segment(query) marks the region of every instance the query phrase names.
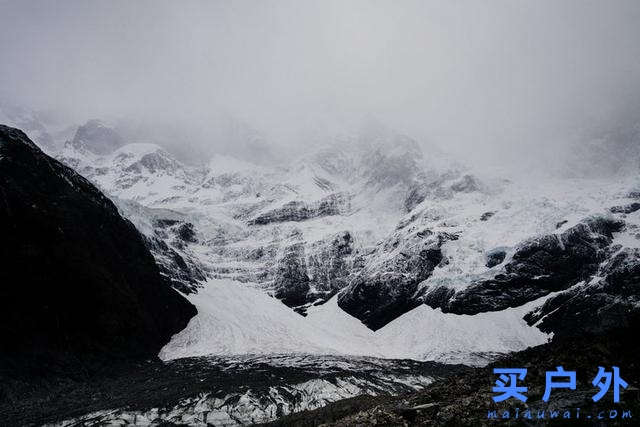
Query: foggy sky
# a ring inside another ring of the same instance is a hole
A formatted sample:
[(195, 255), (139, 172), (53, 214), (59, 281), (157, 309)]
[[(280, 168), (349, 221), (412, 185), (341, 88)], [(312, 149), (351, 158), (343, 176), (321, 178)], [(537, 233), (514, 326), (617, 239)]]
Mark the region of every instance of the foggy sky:
[(466, 1), (187, 1), (0, 1), (0, 96), (19, 104), (62, 111), (79, 120), (112, 115), (186, 124), (203, 136), (200, 143), (217, 144), (212, 117), (224, 113), (243, 119), (275, 142), (304, 148), (306, 129), (318, 127), (338, 128), (370, 115), (403, 132), (473, 159), (517, 158), (540, 154), (593, 132), (638, 121), (640, 106), (640, 2), (634, 0)]

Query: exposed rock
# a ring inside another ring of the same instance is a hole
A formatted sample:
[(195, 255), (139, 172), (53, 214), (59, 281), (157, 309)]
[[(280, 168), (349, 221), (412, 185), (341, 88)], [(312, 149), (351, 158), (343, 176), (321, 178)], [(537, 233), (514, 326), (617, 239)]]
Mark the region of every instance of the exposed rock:
[(506, 256), (506, 251), (501, 248), (497, 248), (488, 252), (486, 256), (487, 261), (486, 265), (489, 269), (500, 264), (503, 262)]
[(567, 223), (568, 223), (568, 220), (563, 220), (556, 223), (556, 229), (559, 229), (560, 228)]
[(113, 129), (105, 125), (101, 121), (93, 119), (78, 128), (74, 137), (71, 143), (74, 147), (80, 148), (84, 148), (96, 154), (109, 154), (125, 144), (123, 138)]
[(423, 202), (429, 193), (429, 189), (422, 185), (413, 185), (409, 190), (405, 199), (404, 203), (405, 211), (410, 212), (418, 205)]
[(350, 232), (344, 231), (335, 235), (332, 239), (322, 240), (311, 245), (307, 254), (307, 267), (312, 289), (309, 302), (319, 298), (325, 301), (332, 296), (339, 290), (346, 286), (348, 282), (354, 262), (353, 257), (354, 253), (353, 238)]
[(201, 258), (196, 254), (201, 244), (198, 234), (193, 223), (189, 222), (187, 215), (172, 210), (148, 208), (130, 200), (115, 199), (120, 213), (133, 222), (136, 227), (143, 235), (146, 244), (154, 257), (162, 275), (166, 277), (174, 288), (185, 294), (196, 292), (210, 274), (209, 268), (205, 266)]
[[(149, 237), (145, 236), (145, 240), (149, 249), (153, 255), (159, 268), (161, 274), (166, 277), (174, 288), (186, 294), (193, 293), (206, 280), (207, 276), (204, 270), (198, 262), (187, 252), (187, 248), (179, 238), (171, 238), (165, 233), (156, 233), (156, 236)], [(179, 233), (180, 225), (177, 225), (172, 231)]]
[(597, 274), (597, 278), (589, 283), (573, 287), (547, 300), (539, 310), (529, 313), (525, 319), (531, 324), (541, 322), (537, 325), (543, 332), (554, 332), (554, 338), (570, 336), (581, 336), (585, 334), (601, 334), (621, 328), (629, 328), (633, 325), (640, 324), (640, 249), (624, 249), (607, 261)]
[(592, 217), (559, 234), (547, 235), (530, 240), (517, 247), (513, 256), (500, 273), (490, 279), (478, 280), (456, 294), (442, 309), (446, 311), (461, 314), (475, 314), (486, 311), (493, 311), (518, 306), (552, 292), (563, 290), (592, 276), (597, 270), (600, 263), (606, 259), (607, 251), (613, 237), (612, 232), (621, 230), (624, 222), (602, 217)]
[(179, 240), (185, 243), (196, 243), (197, 241), (194, 225), (192, 223), (171, 219), (159, 219), (155, 221), (159, 227), (165, 230), (172, 231)]
[(75, 374), (81, 370), (97, 368), (104, 363), (112, 364), (119, 360), (154, 358), (171, 336), (183, 328), (196, 311), (161, 275), (141, 235), (130, 222), (121, 217), (115, 205), (88, 181), (69, 168), (43, 153), (19, 130), (0, 125), (0, 231), (3, 243), (0, 247), (0, 320), (4, 345), (0, 353), (1, 367), (7, 369), (10, 375), (18, 375), (28, 369), (31, 375), (49, 375), (64, 371)]
[(263, 225), (276, 222), (297, 221), (302, 221), (318, 217), (342, 214), (350, 209), (350, 197), (342, 193), (336, 193), (328, 196), (314, 203), (308, 203), (301, 201), (292, 201), (285, 204), (279, 208), (273, 209), (259, 215), (255, 218), (249, 221), (249, 225)]
[(425, 289), (422, 294), (421, 301), (426, 304), (432, 307), (444, 307), (455, 294), (455, 290), (451, 288), (444, 285), (440, 285), (436, 286), (432, 286)]
[(284, 248), (283, 253), (276, 266), (274, 285), (274, 296), (279, 299), (288, 306), (293, 307), (304, 305), (307, 301), (307, 295), (310, 290), (310, 280), (307, 274), (307, 269), (305, 259), (304, 244), (300, 242)]
[[(456, 171), (449, 171), (438, 176), (434, 179), (430, 179), (423, 173), (418, 173), (409, 187), (405, 198), (404, 205), (406, 212), (410, 212), (418, 205), (428, 198), (439, 199), (449, 199), (459, 192), (467, 193), (481, 190), (481, 185), (477, 178), (471, 175), (466, 175), (460, 176)], [(496, 212), (486, 212), (483, 221), (491, 217)]]
[(493, 211), (489, 211), (484, 213), (480, 216), (480, 221), (486, 221), (495, 215), (495, 212)]
[(381, 244), (366, 262), (363, 270), (357, 274), (351, 283), (339, 296), (338, 302), (340, 307), (353, 316), (358, 318), (369, 327), (375, 331), (400, 315), (420, 305), (421, 301), (415, 297), (419, 283), (429, 277), (434, 269), (442, 260), (441, 245), (454, 237), (445, 233), (435, 233), (425, 229), (407, 235), (403, 230), (399, 230)]
[(622, 206), (615, 206), (610, 208), (611, 213), (620, 213), (627, 214), (635, 212), (639, 210), (640, 210), (640, 203), (636, 202), (630, 204)]

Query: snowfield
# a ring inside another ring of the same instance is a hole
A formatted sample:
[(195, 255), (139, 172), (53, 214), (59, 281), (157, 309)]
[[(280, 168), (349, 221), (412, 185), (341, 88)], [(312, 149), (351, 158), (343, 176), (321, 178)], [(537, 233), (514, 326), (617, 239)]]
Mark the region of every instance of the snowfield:
[(276, 299), (269, 296), (259, 289), (229, 280), (209, 280), (201, 291), (187, 298), (198, 308), (198, 313), (183, 331), (175, 335), (159, 354), (161, 359), (168, 360), (185, 357), (211, 355), (295, 353), (355, 355), (388, 358), (404, 358), (476, 365), (486, 364), (496, 354), (519, 350), (546, 342), (551, 336), (527, 325), (523, 319), (523, 315), (540, 305), (548, 296), (516, 308), (470, 316), (445, 313), (426, 306), (421, 306), (401, 316), (375, 332), (339, 308), (335, 296), (325, 304), (311, 308), (307, 317), (297, 314)]

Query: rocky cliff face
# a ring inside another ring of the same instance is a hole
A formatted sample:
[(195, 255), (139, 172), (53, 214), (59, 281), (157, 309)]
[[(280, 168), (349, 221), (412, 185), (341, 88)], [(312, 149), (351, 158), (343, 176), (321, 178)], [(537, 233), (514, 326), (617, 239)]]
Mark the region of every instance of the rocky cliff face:
[(350, 196), (347, 194), (333, 193), (315, 202), (309, 203), (302, 201), (293, 201), (285, 203), (282, 207), (276, 208), (260, 214), (248, 222), (249, 225), (265, 225), (271, 223), (296, 221), (297, 222), (320, 217), (344, 214), (350, 212)]
[[(404, 213), (402, 203), (410, 187), (439, 175), (438, 183), (449, 198), (455, 193), (450, 189), (462, 175), (450, 170), (441, 174), (425, 169), (423, 156), (416, 142), (407, 137), (393, 136), (389, 140), (379, 139), (357, 143), (355, 147), (325, 147), (285, 168), (271, 168), (253, 165), (226, 157), (215, 157), (205, 168), (195, 168), (182, 164), (161, 148), (150, 144), (132, 144), (121, 147), (109, 154), (97, 155), (86, 148), (69, 145), (60, 152), (60, 159), (71, 165), (113, 196), (124, 201), (133, 201), (146, 209), (167, 210), (185, 214), (181, 221), (189, 222), (202, 238), (177, 247), (171, 234), (147, 221), (144, 233), (163, 271), (173, 271), (174, 285), (182, 290), (196, 286), (204, 274), (214, 277), (256, 282), (301, 314), (309, 304), (322, 303), (349, 284), (371, 255), (376, 256), (375, 245)], [(200, 253), (199, 262), (193, 258), (192, 253)], [(370, 217), (379, 218), (378, 223), (371, 223)]]
[(441, 289), (426, 289), (425, 302), (435, 308), (440, 307), (445, 311), (460, 314), (476, 314), (481, 312), (501, 310), (523, 304), (555, 291), (566, 289), (579, 282), (590, 278), (597, 270), (599, 264), (605, 260), (608, 254), (607, 250), (613, 239), (612, 233), (623, 228), (624, 222), (602, 217), (590, 218), (559, 234), (541, 236), (524, 242), (517, 247), (510, 261), (491, 279), (475, 281), (462, 290), (453, 294), (449, 300), (441, 301), (436, 296), (446, 292)]
[[(68, 144), (58, 155), (113, 197), (115, 205), (79, 175), (42, 154), (22, 133), (5, 128), (0, 153), (0, 217), (8, 243), (3, 246), (2, 295), (3, 325), (16, 348), (9, 352), (14, 363), (36, 344), (47, 349), (44, 357), (58, 361), (78, 353), (96, 359), (113, 351), (122, 358), (148, 358), (171, 334), (185, 325), (194, 311), (170, 287), (188, 294), (201, 313), (167, 346), (175, 357), (299, 349), (346, 354), (375, 354), (386, 357), (485, 363), (498, 355), (546, 342), (552, 332), (556, 344), (579, 334), (611, 334), (620, 327), (633, 332), (639, 325), (640, 235), (639, 182), (633, 177), (603, 182), (559, 181), (518, 183), (476, 176), (449, 163), (438, 169), (414, 141), (401, 137), (358, 139), (353, 146), (329, 146), (283, 167), (258, 166), (226, 157), (213, 158), (206, 166), (194, 167), (177, 162), (168, 152), (153, 144), (128, 144), (106, 155)], [(208, 420), (206, 411), (260, 411), (269, 420), (278, 406), (262, 405), (263, 399), (292, 402), (307, 398), (318, 383), (336, 393), (348, 393), (356, 383), (347, 381), (337, 386), (322, 381), (253, 395), (233, 392), (228, 403), (219, 396), (200, 396), (168, 408), (170, 417), (144, 407), (130, 414), (120, 410), (91, 414), (92, 421), (181, 420)], [(388, 418), (363, 418), (385, 424)], [(130, 218), (139, 232), (119, 215)], [(17, 321), (33, 312), (27, 323)], [(456, 409), (447, 405), (443, 416)]]
[(445, 241), (457, 238), (446, 233), (434, 233), (427, 229), (407, 232), (401, 229), (386, 240), (368, 258), (363, 268), (353, 279), (339, 297), (339, 306), (348, 313), (358, 318), (374, 330), (383, 326), (400, 315), (421, 304), (414, 296), (420, 283), (429, 277), (435, 268), (442, 260), (441, 246)]
[(597, 274), (590, 281), (582, 283), (554, 296), (536, 311), (530, 313), (525, 319), (532, 324), (538, 323), (541, 330), (554, 333), (555, 339), (560, 339), (605, 333), (622, 329), (632, 330), (640, 324), (640, 251), (635, 249), (622, 249), (617, 252), (600, 267)]
[(121, 217), (115, 205), (88, 181), (66, 166), (46, 155), (19, 130), (0, 125), (0, 225), (3, 243), (0, 247), (0, 313), (3, 343), (0, 353), (1, 365), (13, 376), (31, 369), (41, 375), (96, 367), (103, 363), (155, 357), (163, 344), (175, 333), (184, 328), (196, 309), (172, 288), (161, 275), (141, 235), (131, 223)]

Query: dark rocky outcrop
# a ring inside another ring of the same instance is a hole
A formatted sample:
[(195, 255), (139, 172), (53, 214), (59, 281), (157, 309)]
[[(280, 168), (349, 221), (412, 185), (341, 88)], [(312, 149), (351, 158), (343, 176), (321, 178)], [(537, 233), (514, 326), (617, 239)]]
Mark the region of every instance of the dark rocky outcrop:
[(506, 251), (501, 248), (496, 248), (486, 253), (486, 267), (491, 268), (496, 266), (502, 263), (506, 256)]
[(610, 208), (611, 213), (620, 213), (627, 214), (635, 212), (639, 210), (640, 210), (640, 203), (636, 202), (630, 204), (621, 206), (615, 206)]
[(582, 336), (586, 334), (602, 334), (615, 330), (640, 325), (640, 249), (624, 249), (610, 258), (599, 271), (596, 278), (588, 283), (571, 288), (546, 301), (544, 305), (537, 310), (528, 314), (525, 318), (529, 324), (538, 323), (538, 327), (545, 332), (553, 332), (555, 338)]
[(196, 311), (161, 275), (141, 235), (130, 222), (121, 217), (115, 205), (88, 181), (66, 166), (44, 154), (19, 130), (0, 125), (0, 233), (2, 240), (0, 247), (0, 328), (2, 340), (0, 351), (0, 365), (7, 376), (25, 374), (31, 377), (65, 372), (77, 374), (122, 361), (153, 358), (173, 334), (184, 328)]
[(255, 218), (249, 221), (249, 225), (263, 225), (271, 223), (294, 221), (302, 221), (314, 218), (333, 215), (337, 215), (348, 211), (350, 207), (350, 196), (340, 193), (334, 193), (314, 203), (308, 203), (301, 201), (292, 201), (285, 204), (281, 207), (270, 210), (259, 215)]
[[(147, 171), (151, 173), (165, 172), (171, 174), (177, 174), (183, 171), (184, 167), (181, 163), (176, 160), (168, 153), (159, 148), (152, 152), (142, 155), (139, 160), (133, 163), (124, 169), (125, 173), (141, 174)], [(120, 153), (115, 160), (122, 160), (132, 155), (128, 153)]]
[(404, 203), (405, 211), (410, 212), (417, 206), (424, 201), (429, 194), (430, 194), (431, 188), (426, 185), (420, 184), (415, 184), (410, 187), (407, 193)]
[[(404, 202), (404, 207), (406, 212), (410, 212), (425, 200), (430, 198), (439, 199), (448, 199), (454, 197), (456, 193), (468, 193), (482, 190), (482, 184), (477, 178), (471, 175), (467, 174), (460, 176), (458, 172), (453, 171), (449, 171), (436, 177), (429, 178), (423, 173), (416, 174), (414, 180), (408, 188)], [(488, 220), (496, 212), (486, 212), (481, 217), (482, 221)]]
[(420, 283), (431, 275), (434, 269), (442, 260), (441, 246), (446, 241), (457, 237), (446, 233), (434, 233), (427, 228), (407, 235), (401, 229), (379, 246), (366, 264), (363, 270), (358, 273), (348, 287), (339, 295), (338, 303), (341, 308), (353, 316), (358, 318), (369, 327), (375, 331), (402, 314), (420, 305), (421, 301), (415, 297)]
[[(269, 288), (273, 289), (274, 296), (279, 299), (299, 313), (305, 315), (309, 306), (324, 303), (341, 289), (347, 286), (355, 268), (362, 268), (355, 263), (359, 258), (358, 250), (354, 246), (354, 241), (350, 231), (343, 231), (327, 238), (310, 243), (302, 240), (298, 231), (289, 236), (295, 243), (290, 243), (278, 254), (268, 255), (277, 257), (274, 264), (268, 271)], [(248, 255), (252, 257), (261, 257), (265, 255), (263, 248), (251, 251)]]
[[(116, 376), (105, 378), (99, 381), (56, 382), (29, 394), (13, 387), (7, 399), (0, 399), (0, 421), (3, 426), (40, 426), (44, 425), (103, 426), (125, 425), (130, 426), (229, 426), (221, 414), (226, 414), (240, 426), (253, 425), (256, 421), (272, 419), (306, 407), (315, 407), (357, 393), (366, 393), (379, 395), (401, 394), (417, 391), (433, 379), (471, 371), (469, 367), (411, 360), (376, 359), (368, 357), (322, 355), (274, 354), (268, 355), (203, 356), (176, 359), (168, 362), (141, 363)], [(6, 383), (0, 383), (0, 395), (9, 388)], [(312, 390), (303, 383), (314, 380), (315, 386)], [(154, 415), (149, 414), (150, 408), (156, 408)], [(332, 385), (339, 389), (336, 394)], [(202, 408), (216, 408), (211, 411)]]
[(484, 212), (480, 217), (480, 221), (486, 221), (493, 217), (495, 214), (495, 212), (493, 211), (486, 211), (488, 212)]
[(153, 255), (158, 266), (161, 274), (168, 279), (173, 287), (181, 292), (187, 294), (196, 292), (196, 290), (207, 277), (206, 273), (201, 264), (188, 253), (187, 243), (191, 242), (193, 230), (190, 223), (181, 223), (167, 229), (155, 229), (155, 235), (150, 237), (144, 236), (147, 246)]
[(279, 260), (277, 261), (274, 284), (274, 296), (290, 307), (295, 307), (303, 305), (307, 302), (307, 295), (310, 290), (309, 278), (307, 272), (304, 243), (300, 242), (284, 248), (283, 253)]
[(581, 281), (589, 278), (597, 271), (599, 264), (605, 260), (613, 237), (612, 233), (621, 230), (625, 223), (610, 218), (602, 217), (591, 217), (559, 234), (552, 234), (529, 240), (517, 247), (513, 256), (500, 273), (489, 279), (478, 280), (459, 292), (442, 307), (443, 311), (459, 314), (476, 314), (481, 312), (501, 310), (521, 305), (552, 292), (563, 290)]
[(312, 283), (312, 292), (311, 299), (321, 298), (326, 300), (348, 284), (348, 282), (354, 262), (353, 257), (355, 253), (353, 238), (349, 231), (339, 232), (331, 238), (316, 242), (310, 246), (307, 256), (307, 266), (308, 274)]

